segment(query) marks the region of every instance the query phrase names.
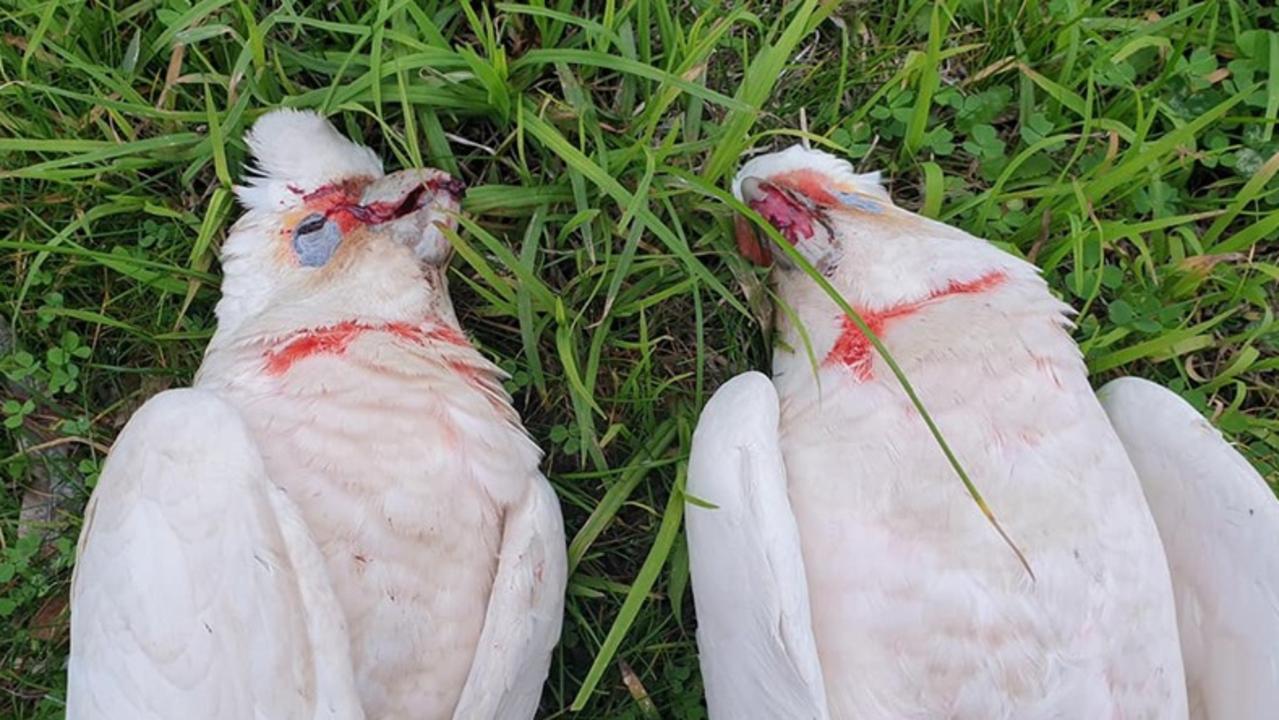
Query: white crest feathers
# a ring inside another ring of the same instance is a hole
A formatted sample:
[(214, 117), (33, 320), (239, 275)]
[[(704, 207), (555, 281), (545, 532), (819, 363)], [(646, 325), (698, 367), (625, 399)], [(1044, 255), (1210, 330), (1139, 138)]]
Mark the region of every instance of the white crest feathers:
[(282, 108), (270, 112), (259, 118), (245, 138), (256, 161), (251, 173), (236, 190), (241, 202), (251, 210), (278, 210), (296, 203), (300, 195), (327, 184), (355, 177), (381, 177), (383, 173), (381, 161), (369, 148), (357, 144), (344, 137), (324, 118), (312, 111)]
[(825, 175), (838, 185), (843, 185), (857, 192), (891, 202), (890, 197), (881, 182), (881, 175), (879, 171), (857, 174), (849, 161), (826, 152), (796, 144), (784, 150), (757, 156), (743, 165), (733, 180), (732, 191), (737, 198), (741, 199), (741, 180), (746, 177), (768, 178), (795, 170), (810, 169)]

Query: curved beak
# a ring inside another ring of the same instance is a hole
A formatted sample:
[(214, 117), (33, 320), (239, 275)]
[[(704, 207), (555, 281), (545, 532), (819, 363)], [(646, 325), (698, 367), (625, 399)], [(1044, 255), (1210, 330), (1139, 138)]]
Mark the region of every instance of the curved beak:
[[(757, 265), (767, 267), (774, 262), (769, 242), (761, 239), (759, 234), (747, 218), (739, 214), (734, 214), (734, 232), (737, 245), (744, 258)], [(741, 200), (749, 206), (758, 211), (757, 204), (761, 203), (767, 196), (763, 180), (749, 176), (742, 179), (740, 186)]]
[(756, 203), (763, 201), (767, 196), (766, 181), (756, 177), (749, 176), (742, 179), (740, 183), (740, 188), (743, 202), (752, 206)]
[(464, 183), (437, 169), (413, 169), (397, 172), (374, 181), (364, 189), (360, 206), (366, 217), (361, 218), (371, 231), (386, 234), (392, 241), (408, 246), (420, 260), (434, 264), (443, 264), (451, 253), (451, 246), (444, 233), (445, 229), (452, 230), (456, 228), (461, 198), (465, 191)]
[[(808, 198), (800, 192), (786, 189), (768, 180), (747, 176), (740, 181), (739, 188), (742, 199), (766, 221), (771, 225), (794, 247), (798, 249), (815, 236), (825, 223), (820, 213)], [(768, 264), (772, 255), (770, 243), (762, 242), (746, 222), (738, 224), (738, 244), (745, 256), (760, 264)], [(785, 258), (781, 256), (777, 260), (786, 266)]]

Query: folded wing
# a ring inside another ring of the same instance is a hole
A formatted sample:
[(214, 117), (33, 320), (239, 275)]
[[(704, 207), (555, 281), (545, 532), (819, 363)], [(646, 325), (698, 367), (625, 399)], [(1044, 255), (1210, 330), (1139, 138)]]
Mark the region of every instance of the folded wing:
[(320, 554), (288, 498), (270, 482), (255, 444), (234, 408), (204, 390), (174, 390), (153, 398), (129, 421), (108, 458), (85, 515), (71, 597), (71, 652), (68, 669), (68, 720), (304, 718), (351, 720), (363, 719), (355, 689), (344, 622)]
[[(811, 624), (808, 591), (798, 532), (787, 495), (787, 479), (778, 439), (778, 398), (772, 383), (764, 375), (750, 371), (721, 386), (702, 412), (694, 436), (686, 489), (696, 500), (689, 504), (686, 518), (700, 660), (710, 716), (715, 720), (818, 719), (828, 718), (822, 675)], [(702, 507), (700, 500), (716, 507)]]
[(464, 689), (453, 716), (457, 720), (497, 718), (516, 720), (534, 717), (548, 671), (551, 654), (560, 636), (567, 572), (567, 563), (561, 513), (554, 492), (544, 478), (535, 478), (523, 503), (507, 512), (498, 566), (480, 640)]
[(1250, 720), (1273, 717), (1279, 705), (1279, 502), (1258, 473), (1184, 400), (1161, 386), (1131, 377), (1110, 382), (1098, 394), (1138, 473), (1167, 554), (1173, 582), (1192, 718), (1199, 720)]

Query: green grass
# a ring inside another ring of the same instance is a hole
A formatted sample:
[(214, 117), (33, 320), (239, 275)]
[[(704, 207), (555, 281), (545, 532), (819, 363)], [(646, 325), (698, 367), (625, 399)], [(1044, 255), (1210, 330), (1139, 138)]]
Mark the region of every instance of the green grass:
[[(703, 718), (678, 487), (698, 409), (719, 383), (742, 370), (768, 366), (761, 276), (733, 252), (730, 209), (720, 198), (744, 148), (794, 142), (805, 118), (810, 142), (849, 154), (861, 168), (885, 170), (897, 202), (989, 238), (1041, 265), (1053, 289), (1082, 311), (1076, 334), (1098, 383), (1125, 372), (1166, 382), (1214, 419), (1273, 483), (1279, 479), (1279, 181), (1279, 32), (1279, 13), (1264, 0), (1093, 2), (1089, 0), (743, 4), (700, 1), (475, 3), (467, 12), (450, 2), (286, 2), (273, 11), (242, 0), (107, 2), (0, 2), (0, 282), (1, 346), (0, 523), (0, 718), (61, 718), (67, 636), (65, 602), (79, 516), (103, 454), (132, 410), (153, 393), (189, 382), (213, 327), (218, 245), (238, 212), (228, 191), (246, 159), (241, 134), (262, 111), (281, 104), (321, 109), (344, 131), (380, 150), (390, 168), (428, 163), (461, 175), (471, 187), (451, 279), (463, 323), (482, 348), (512, 374), (510, 388), (530, 430), (548, 453), (545, 466), (564, 504), (573, 566), (564, 634), (543, 702), (544, 717)], [(70, 492), (46, 534), (19, 539), (17, 517), (25, 492), (51, 483)]]

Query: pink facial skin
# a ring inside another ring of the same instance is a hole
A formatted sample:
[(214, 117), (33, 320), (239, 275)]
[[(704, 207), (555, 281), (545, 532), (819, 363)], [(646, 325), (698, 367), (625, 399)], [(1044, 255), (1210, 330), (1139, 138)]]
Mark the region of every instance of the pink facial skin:
[(465, 185), (459, 180), (451, 178), (443, 181), (431, 180), (412, 190), (399, 200), (359, 204), (365, 181), (352, 180), (323, 186), (303, 196), (303, 202), (308, 209), (322, 213), (336, 222), (344, 234), (358, 225), (375, 225), (391, 221), (410, 214), (423, 207), (436, 192), (444, 191), (459, 199), (465, 190)]
[(792, 245), (798, 245), (802, 240), (812, 237), (814, 233), (811, 210), (785, 192), (770, 183), (761, 183), (759, 187), (763, 194), (760, 198), (751, 201), (749, 205), (780, 232)]

